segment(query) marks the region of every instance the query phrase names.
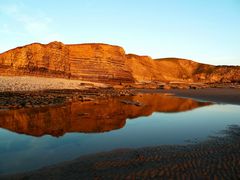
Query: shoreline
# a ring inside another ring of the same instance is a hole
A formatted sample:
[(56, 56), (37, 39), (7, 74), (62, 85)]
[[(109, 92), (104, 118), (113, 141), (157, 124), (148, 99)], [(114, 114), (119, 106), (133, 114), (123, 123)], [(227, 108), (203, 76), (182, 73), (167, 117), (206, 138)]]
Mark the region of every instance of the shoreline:
[(101, 179), (105, 178), (114, 179), (121, 179), (156, 178), (167, 178), (182, 179), (191, 178), (216, 179), (220, 178), (229, 179), (237, 179), (240, 175), (240, 168), (239, 164), (240, 154), (239, 150), (240, 146), (240, 126), (232, 125), (227, 128), (224, 132), (224, 136), (220, 137), (212, 137), (205, 141), (196, 144), (182, 145), (165, 145), (153, 147), (146, 147), (134, 149), (123, 149), (83, 156), (73, 160), (42, 168), (37, 170), (23, 173), (4, 175), (0, 176), (0, 178), (7, 179)]
[[(136, 149), (123, 149), (83, 156), (77, 159), (46, 167), (36, 170), (28, 172), (15, 174), (0, 175), (0, 179), (47, 179), (51, 178), (60, 179), (100, 179), (107, 178), (132, 179), (145, 177), (160, 178), (172, 178), (176, 179), (197, 178), (212, 178), (236, 179), (240, 177), (240, 126), (231, 126), (226, 130), (227, 134), (226, 137), (217, 137), (209, 140), (195, 144), (183, 145), (176, 145), (149, 147), (144, 147)], [(215, 88), (193, 89), (151, 89), (123, 88), (115, 89), (112, 87), (107, 87), (103, 86), (99, 87), (89, 84), (81, 83), (88, 88), (74, 89), (52, 89), (33, 91), (22, 91), (0, 92), (0, 110), (18, 109), (25, 108), (40, 108), (45, 106), (60, 105), (65, 103), (79, 101), (79, 102), (90, 101), (94, 101), (99, 98), (105, 99), (120, 96), (133, 96), (139, 93), (160, 93), (167, 94), (183, 98), (189, 98), (201, 101), (210, 101), (216, 103), (240, 105), (240, 89), (230, 88)], [(135, 106), (139, 105), (133, 102), (124, 101), (124, 102)]]
[(226, 88), (208, 88), (204, 89), (196, 89), (181, 90), (177, 89), (165, 90), (157, 90), (157, 92), (165, 92), (172, 93), (176, 96), (188, 98), (192, 98), (196, 100), (201, 100), (215, 102), (215, 103), (230, 104), (240, 105), (240, 89)]
[[(101, 88), (89, 87), (84, 89), (53, 89), (34, 91), (28, 91), (0, 92), (0, 110), (6, 110), (26, 108), (34, 108), (45, 107), (49, 106), (62, 105), (68, 103), (77, 102), (94, 101), (98, 99), (105, 99), (113, 97), (126, 96), (135, 96), (136, 94), (147, 93), (153, 93), (151, 94), (159, 93), (172, 95), (177, 97), (186, 98), (190, 98), (199, 101), (205, 101), (223, 104), (227, 104), (240, 105), (240, 89), (226, 88), (216, 88), (194, 89), (172, 89), (168, 90), (160, 89), (134, 89), (136, 88), (128, 89), (116, 89), (107, 87)], [(134, 103), (133, 101), (129, 103)]]
[(51, 89), (39, 91), (29, 91), (25, 92), (21, 91), (13, 92), (0, 92), (0, 110), (12, 110), (26, 108), (39, 108), (43, 107), (63, 105), (68, 103), (79, 102), (94, 101), (98, 99), (105, 99), (113, 97), (126, 96), (135, 96), (135, 90), (122, 89), (104, 88), (88, 88), (86, 89), (59, 89), (60, 90), (55, 89)]

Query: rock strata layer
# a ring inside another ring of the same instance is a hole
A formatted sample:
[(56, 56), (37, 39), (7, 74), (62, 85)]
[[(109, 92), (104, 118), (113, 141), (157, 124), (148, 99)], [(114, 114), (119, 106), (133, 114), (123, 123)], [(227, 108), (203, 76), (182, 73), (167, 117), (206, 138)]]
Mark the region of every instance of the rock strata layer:
[(16, 76), (27, 75), (53, 77), (61, 77), (71, 79), (76, 79), (96, 82), (113, 83), (123, 83), (146, 82), (158, 81), (159, 82), (179, 81), (188, 82), (209, 82), (211, 83), (222, 82), (226, 83), (231, 82), (240, 82), (240, 66), (216, 66), (198, 63), (190, 60), (174, 58), (155, 59), (155, 60), (148, 56), (141, 56), (130, 54), (126, 54), (122, 47), (104, 44), (72, 44), (66, 45), (60, 42), (52, 42), (48, 44), (35, 43), (21, 47), (16, 48), (0, 54), (0, 75), (18, 75)]
[(76, 79), (99, 82), (134, 82), (133, 78), (129, 69), (126, 65), (125, 51), (120, 47), (102, 44), (92, 44), (70, 45), (65, 45), (60, 42), (53, 42), (45, 45), (36, 43), (10, 50), (0, 55), (0, 65), (1, 75), (31, 75), (53, 77), (61, 77), (65, 78)]

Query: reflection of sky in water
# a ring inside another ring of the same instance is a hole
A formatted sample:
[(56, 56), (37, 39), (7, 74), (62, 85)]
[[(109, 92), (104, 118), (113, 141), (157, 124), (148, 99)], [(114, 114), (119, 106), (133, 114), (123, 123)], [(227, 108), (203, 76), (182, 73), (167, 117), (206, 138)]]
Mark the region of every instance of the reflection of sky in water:
[(215, 135), (215, 133), (226, 128), (227, 125), (236, 124), (240, 125), (240, 106), (230, 105), (212, 105), (186, 112), (174, 113), (155, 113), (148, 117), (141, 117), (128, 120), (126, 125), (121, 129), (115, 130), (110, 132), (97, 134), (71, 133), (65, 135), (59, 138), (52, 137), (47, 135), (39, 138), (25, 135), (20, 135), (0, 128), (0, 157), (1, 161), (0, 166), (0, 173), (18, 171), (45, 166), (45, 165), (75, 158), (83, 154), (112, 150), (112, 149), (133, 147), (152, 146), (164, 144), (181, 144), (186, 143), (186, 140), (204, 140), (210, 135)]

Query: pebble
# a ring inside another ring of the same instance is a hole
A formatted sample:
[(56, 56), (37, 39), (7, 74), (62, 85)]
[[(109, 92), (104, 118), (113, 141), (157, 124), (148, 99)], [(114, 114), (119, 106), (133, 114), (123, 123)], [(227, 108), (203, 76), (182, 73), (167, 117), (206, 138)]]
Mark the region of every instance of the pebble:
[[(90, 88), (92, 89), (84, 90), (48, 90), (44, 91), (22, 92), (0, 92), (0, 109), (10, 109), (31, 108), (35, 108), (42, 107), (50, 105), (58, 105), (66, 103), (69, 103), (77, 101), (85, 102), (86, 101), (94, 101), (98, 98), (103, 98), (119, 96), (126, 96), (130, 95), (132, 96), (135, 94), (130, 90), (126, 90), (104, 89), (105, 88), (96, 89)], [(137, 106), (141, 106), (141, 103), (136, 102), (135, 105)]]

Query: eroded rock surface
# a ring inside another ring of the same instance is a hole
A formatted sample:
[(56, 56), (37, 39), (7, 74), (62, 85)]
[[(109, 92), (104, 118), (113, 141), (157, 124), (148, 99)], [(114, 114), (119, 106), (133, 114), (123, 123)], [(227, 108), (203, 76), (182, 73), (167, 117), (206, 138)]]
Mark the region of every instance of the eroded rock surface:
[(174, 81), (219, 83), (240, 82), (240, 66), (216, 66), (198, 63), (190, 60), (174, 58), (155, 59), (155, 60), (148, 56), (141, 56), (130, 54), (126, 54), (122, 47), (103, 44), (75, 44), (66, 45), (60, 42), (52, 42), (48, 44), (35, 43), (10, 50), (4, 53), (0, 54), (0, 75), (28, 75), (54, 77), (59, 77), (83, 80), (95, 82), (116, 83), (114, 84), (141, 82), (154, 82), (152, 81), (165, 82)]
[(205, 64), (198, 63), (190, 60), (185, 59), (173, 58), (167, 58), (157, 59), (153, 60), (151, 57), (145, 56), (140, 56), (129, 54), (131, 55), (127, 55), (128, 61), (128, 65), (132, 72), (133, 77), (137, 82), (158, 81), (166, 82), (173, 81), (178, 81), (192, 83), (192, 82), (215, 83), (221, 83), (240, 82), (240, 66), (216, 66)]
[(65, 45), (60, 42), (53, 42), (45, 45), (36, 43), (10, 50), (0, 55), (0, 70), (2, 75), (34, 75), (52, 77), (60, 77), (92, 81), (109, 82), (132, 82), (134, 81), (130, 72), (126, 65), (125, 51), (121, 47), (102, 44), (92, 44), (70, 45)]

